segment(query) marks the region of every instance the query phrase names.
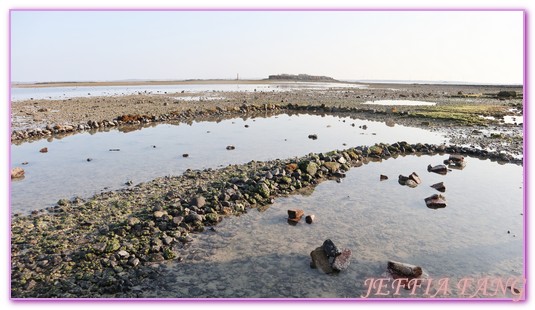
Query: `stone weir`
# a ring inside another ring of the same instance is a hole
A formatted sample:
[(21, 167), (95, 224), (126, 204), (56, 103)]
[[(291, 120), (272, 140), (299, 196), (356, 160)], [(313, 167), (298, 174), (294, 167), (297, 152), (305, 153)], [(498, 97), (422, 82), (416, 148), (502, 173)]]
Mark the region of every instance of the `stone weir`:
[(226, 217), (241, 214), (252, 208), (267, 208), (276, 198), (312, 189), (320, 182), (330, 179), (338, 180), (345, 177), (345, 173), (352, 167), (358, 167), (371, 161), (378, 161), (392, 157), (420, 154), (457, 154), (519, 164), (523, 162), (500, 153), (464, 147), (399, 142), (392, 144), (378, 144), (371, 146), (363, 146), (295, 158), (262, 162), (252, 161), (243, 165), (234, 165), (219, 169), (189, 170), (180, 176), (160, 178), (122, 190), (102, 193), (85, 200), (80, 198), (61, 199), (55, 207), (33, 211), (30, 215), (15, 214), (12, 219), (11, 234), (11, 278), (12, 298), (42, 297), (113, 297), (128, 296), (133, 288), (147, 281), (143, 279), (159, 276), (151, 266), (166, 261), (184, 261), (180, 253), (188, 248), (195, 234), (215, 225)]

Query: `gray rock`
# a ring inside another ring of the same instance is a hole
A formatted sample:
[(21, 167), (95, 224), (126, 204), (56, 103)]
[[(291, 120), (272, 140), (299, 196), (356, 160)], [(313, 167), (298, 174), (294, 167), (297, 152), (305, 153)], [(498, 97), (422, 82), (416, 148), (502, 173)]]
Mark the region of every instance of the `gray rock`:
[(166, 216), (166, 212), (164, 211), (155, 211), (153, 214), (153, 215), (155, 219), (158, 219), (162, 218), (165, 214)]
[(183, 217), (181, 216), (175, 216), (172, 221), (174, 225), (179, 226), (182, 222), (183, 221)]
[(129, 259), (128, 264), (134, 267), (138, 266), (140, 262), (141, 261), (137, 258), (132, 257), (132, 258)]
[(409, 179), (413, 180), (416, 184), (421, 184), (421, 180), (418, 175), (414, 172), (410, 175), (409, 174)]
[(408, 179), (405, 183), (406, 186), (413, 188), (417, 187), (418, 184), (413, 180), (412, 179)]
[(427, 172), (432, 172), (444, 175), (448, 174), (447, 173), (447, 167), (444, 165), (438, 165), (434, 166), (428, 165), (427, 170), (429, 171)]
[(130, 255), (127, 251), (123, 250), (122, 250), (118, 252), (117, 251), (117, 255), (121, 258), (129, 258), (130, 256)]
[(333, 271), (331, 264), (328, 257), (323, 249), (323, 247), (318, 247), (310, 253), (311, 258), (311, 262), (310, 264), (311, 268), (318, 268), (327, 274), (332, 273)]
[(202, 196), (197, 196), (199, 197), (194, 197), (191, 202), (191, 205), (200, 208), (204, 207), (206, 203), (206, 199)]
[(192, 214), (187, 215), (184, 220), (186, 223), (190, 223), (198, 221), (203, 221), (203, 216), (195, 213), (190, 213)]

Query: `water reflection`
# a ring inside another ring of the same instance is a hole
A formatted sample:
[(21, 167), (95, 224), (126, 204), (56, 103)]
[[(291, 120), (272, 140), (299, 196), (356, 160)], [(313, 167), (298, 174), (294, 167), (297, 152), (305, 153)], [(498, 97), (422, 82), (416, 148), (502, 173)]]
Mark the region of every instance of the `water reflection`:
[[(421, 143), (439, 144), (445, 141), (444, 135), (423, 129), (401, 126), (389, 127), (385, 123), (332, 116), (302, 115), (280, 115), (267, 118), (237, 118), (214, 122), (193, 122), (188, 125), (154, 124), (147, 128), (130, 127), (133, 131), (128, 132), (128, 127), (95, 133), (82, 133), (58, 139), (41, 140), (11, 146), (12, 167), (20, 166), (22, 162), (29, 162), (24, 167), (26, 174), (24, 181), (11, 183), (12, 212), (29, 211), (51, 205), (61, 198), (70, 198), (76, 195), (89, 196), (101, 190), (122, 188), (128, 180), (135, 184), (166, 175), (179, 175), (187, 169), (215, 168), (231, 164), (245, 163), (251, 160), (268, 160), (306, 155), (311, 152), (323, 152), (360, 145), (371, 145), (378, 142), (392, 143), (404, 140), (410, 143)], [(318, 138), (314, 140), (306, 138), (311, 134), (316, 134)], [(45, 154), (39, 153), (44, 146), (50, 150)], [(230, 144), (236, 147), (231, 152), (225, 148)], [(110, 152), (109, 149), (121, 149), (117, 152)]]
[[(392, 260), (418, 265), (433, 279), (447, 279), (451, 285), (448, 295), (441, 293), (436, 284), (431, 284), (430, 294), (438, 293), (437, 298), (466, 298), (455, 285), (462, 279), (469, 277), (476, 279), (487, 277), (504, 278), (523, 276), (523, 222), (522, 167), (511, 165), (502, 166), (488, 160), (469, 158), (465, 169), (442, 175), (427, 172), (426, 164), (442, 161), (446, 156), (408, 156), (369, 164), (350, 170), (341, 184), (331, 181), (320, 184), (310, 196), (293, 196), (277, 199), (273, 205), (262, 213), (252, 210), (244, 216), (226, 218), (212, 231), (198, 235), (186, 263), (170, 263), (162, 276), (162, 280), (143, 293), (143, 297), (255, 297), (358, 298), (367, 294), (366, 279), (387, 277), (387, 261)], [(327, 275), (309, 267), (310, 253), (326, 239), (331, 239), (341, 248), (350, 248), (354, 255), (348, 269), (336, 275)], [(438, 182), (445, 182), (448, 208), (436, 210), (427, 209), (423, 199), (437, 192), (430, 186)], [(287, 209), (304, 209), (305, 214), (316, 214), (316, 222), (310, 226), (303, 221), (295, 226), (287, 225)], [(423, 181), (416, 189), (398, 185), (396, 176), (406, 171), (416, 171)], [(396, 296), (393, 289), (384, 297), (401, 297), (426, 298), (425, 287), (414, 295), (403, 289)], [(389, 175), (389, 180), (379, 181), (379, 174)], [(478, 292), (474, 297), (490, 297)], [(477, 292), (473, 287), (464, 294)], [(511, 298), (508, 294), (493, 296)]]

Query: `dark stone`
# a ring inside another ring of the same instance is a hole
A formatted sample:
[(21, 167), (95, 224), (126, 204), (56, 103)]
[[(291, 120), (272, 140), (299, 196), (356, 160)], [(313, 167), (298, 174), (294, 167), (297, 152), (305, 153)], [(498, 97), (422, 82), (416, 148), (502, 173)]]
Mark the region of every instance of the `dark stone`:
[(181, 155), (183, 156), (181, 157), (185, 158), (189, 157), (189, 154), (185, 153)]
[(225, 148), (228, 150), (234, 150), (235, 148), (235, 146), (231, 145), (230, 145)]
[(350, 264), (350, 260), (352, 253), (350, 249), (346, 249), (342, 250), (341, 254), (336, 257), (335, 257), (334, 261), (332, 265), (332, 268), (337, 271), (341, 271), (346, 269), (348, 268)]
[(307, 224), (311, 224), (315, 222), (315, 215), (313, 214), (311, 215), (307, 215), (305, 218), (305, 220)]
[(47, 153), (48, 152), (48, 148), (46, 147), (43, 148), (38, 151), (42, 153)]
[(444, 183), (442, 182), (441, 182), (431, 185), (431, 187), (441, 192), (445, 192), (446, 189)]
[(187, 223), (192, 223), (198, 221), (203, 221), (203, 219), (202, 215), (196, 214), (197, 213), (193, 213), (188, 215), (187, 215), (184, 220)]
[(428, 165), (427, 170), (429, 171), (427, 172), (432, 172), (444, 175), (448, 174), (447, 173), (448, 168), (444, 165), (440, 165), (434, 166)]
[(380, 177), (380, 181), (383, 181), (388, 179), (388, 176), (384, 175), (381, 174)]
[(89, 162), (93, 160), (92, 158), (87, 158), (86, 160)]
[(318, 138), (317, 134), (310, 134), (309, 136), (308, 134), (308, 138), (314, 140), (318, 139)]
[(120, 151), (120, 149), (109, 149), (109, 151), (114, 151), (117, 152), (115, 151)]
[(340, 251), (330, 239), (326, 239), (328, 240), (325, 240), (322, 246), (323, 249), (325, 253), (328, 257), (335, 257), (341, 254), (341, 252)]
[(445, 197), (440, 194), (435, 194), (427, 198), (425, 198), (425, 202), (428, 208), (435, 209), (441, 208), (445, 208), (446, 206), (446, 204)]
[(322, 270), (323, 272), (328, 274), (333, 272), (333, 270), (330, 262), (328, 257), (323, 249), (323, 247), (318, 247), (310, 253), (311, 258), (311, 262), (310, 264), (311, 268), (318, 268)]

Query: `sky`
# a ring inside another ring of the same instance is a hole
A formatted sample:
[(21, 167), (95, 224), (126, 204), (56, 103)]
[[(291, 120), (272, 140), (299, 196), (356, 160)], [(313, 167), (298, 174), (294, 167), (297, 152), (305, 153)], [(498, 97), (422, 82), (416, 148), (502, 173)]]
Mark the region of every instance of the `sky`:
[(87, 81), (102, 81), (136, 79), (150, 80), (187, 79), (232, 79), (236, 77), (258, 79), (279, 73), (324, 75), (343, 80), (412, 80), (523, 84), (523, 11), (248, 11), (31, 11), (13, 10), (11, 14), (11, 82)]

